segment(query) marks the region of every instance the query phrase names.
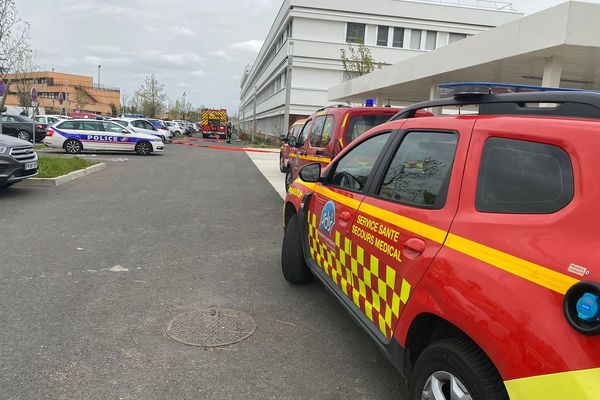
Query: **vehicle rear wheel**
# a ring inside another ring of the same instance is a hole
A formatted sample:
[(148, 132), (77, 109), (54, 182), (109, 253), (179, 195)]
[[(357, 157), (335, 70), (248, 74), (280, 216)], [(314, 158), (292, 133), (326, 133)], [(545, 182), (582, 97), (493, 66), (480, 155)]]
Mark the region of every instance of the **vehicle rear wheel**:
[(499, 373), (486, 355), (470, 340), (464, 338), (443, 340), (431, 345), (423, 351), (415, 365), (410, 384), (410, 400), (457, 400), (461, 399), (476, 400), (509, 400), (508, 394)]
[(312, 279), (312, 274), (306, 264), (303, 253), (299, 227), (299, 223), (298, 216), (294, 214), (288, 223), (285, 229), (285, 233), (282, 248), (282, 270), (284, 277), (289, 283), (296, 284), (308, 284)]
[(17, 132), (17, 138), (28, 141), (31, 141), (32, 136), (30, 132), (23, 130)]
[(68, 139), (64, 144), (63, 146), (65, 151), (70, 154), (78, 154), (82, 152), (83, 147), (80, 141), (72, 139)]
[(152, 147), (150, 143), (143, 141), (145, 142), (140, 142), (136, 145), (135, 150), (136, 153), (141, 156), (145, 156), (149, 155), (152, 151)]

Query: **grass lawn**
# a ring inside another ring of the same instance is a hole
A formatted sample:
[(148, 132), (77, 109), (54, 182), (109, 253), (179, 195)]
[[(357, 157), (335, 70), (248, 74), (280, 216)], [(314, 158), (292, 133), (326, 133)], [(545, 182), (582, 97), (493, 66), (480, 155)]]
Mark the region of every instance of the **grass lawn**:
[(39, 171), (38, 178), (53, 178), (68, 174), (69, 173), (89, 167), (97, 163), (80, 158), (74, 157), (41, 156), (39, 157)]

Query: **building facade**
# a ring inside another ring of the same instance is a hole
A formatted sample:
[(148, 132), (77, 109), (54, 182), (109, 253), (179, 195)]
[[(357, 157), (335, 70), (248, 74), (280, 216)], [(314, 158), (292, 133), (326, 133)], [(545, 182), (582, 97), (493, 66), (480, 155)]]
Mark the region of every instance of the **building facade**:
[[(391, 65), (444, 46), (519, 18), (521, 14), (512, 11), (509, 3), (497, 2), (473, 2), (472, 7), (462, 0), (452, 4), (430, 1), (374, 0), (367, 1), (353, 0), (342, 2), (334, 0), (285, 0), (255, 61), (243, 71), (240, 96), (240, 118), (242, 129), (248, 132), (254, 131), (277, 136), (285, 131), (290, 124), (324, 106), (335, 104), (328, 101), (328, 89), (355, 77), (343, 70), (340, 50), (349, 48), (348, 43), (356, 45), (364, 44), (370, 50), (374, 60), (385, 65)], [(387, 105), (387, 99), (379, 98), (375, 102), (380, 105)]]
[[(6, 103), (6, 107), (23, 107), (25, 99), (29, 99), (30, 88), (35, 87), (38, 93), (38, 107), (48, 113), (55, 112), (60, 113), (64, 107), (67, 113), (77, 111), (102, 115), (112, 115), (115, 110), (120, 110), (121, 97), (120, 89), (101, 86), (94, 84), (93, 77), (48, 71), (23, 74), (7, 75), (5, 79), (11, 83)], [(62, 107), (59, 103), (59, 96), (61, 92), (65, 93), (65, 100)]]

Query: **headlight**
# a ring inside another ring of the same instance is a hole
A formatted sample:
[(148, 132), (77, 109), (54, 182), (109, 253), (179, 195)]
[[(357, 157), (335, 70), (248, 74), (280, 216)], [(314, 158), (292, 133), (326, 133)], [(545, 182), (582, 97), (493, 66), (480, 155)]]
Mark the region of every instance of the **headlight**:
[(564, 310), (566, 318), (573, 328), (586, 335), (600, 335), (600, 285), (592, 282), (580, 282), (572, 287), (565, 296), (564, 303)]
[(0, 147), (0, 154), (3, 154), (7, 152), (7, 148), (5, 147)]

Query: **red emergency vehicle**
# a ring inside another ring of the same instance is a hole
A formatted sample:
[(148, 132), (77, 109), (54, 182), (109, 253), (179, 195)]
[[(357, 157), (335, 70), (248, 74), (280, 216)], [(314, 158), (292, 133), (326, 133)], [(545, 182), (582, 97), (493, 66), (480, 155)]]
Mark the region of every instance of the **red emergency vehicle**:
[(226, 109), (203, 109), (201, 112), (201, 131), (203, 138), (214, 137), (225, 139), (227, 135), (227, 126), (228, 118)]
[(280, 171), (284, 173), (288, 171), (289, 165), (289, 155), (290, 151), (289, 140), (293, 137), (297, 139), (303, 127), (306, 122), (306, 119), (302, 119), (293, 123), (288, 132), (287, 135), (281, 135), (279, 139), (283, 142), (280, 148)]
[(399, 111), (395, 108), (383, 107), (357, 107), (335, 106), (321, 109), (308, 118), (298, 137), (289, 139), (290, 149), (290, 161), (285, 177), (285, 189), (298, 177), (298, 171), (305, 165), (316, 161), (326, 165), (345, 147), (362, 134), (372, 128), (387, 121)]
[[(600, 196), (598, 152), (600, 148), (600, 93), (560, 91), (490, 94), (494, 89), (448, 86), (455, 89), (455, 97), (421, 103), (403, 110), (390, 122), (376, 127), (345, 148), (325, 169), (320, 162), (305, 166), (288, 191), (284, 212), (285, 234), (282, 251), (282, 268), (286, 281), (303, 285), (316, 275), (366, 331), (408, 381), (411, 400), (431, 399), (518, 400), (596, 400), (600, 398), (600, 269), (598, 200)], [(419, 110), (440, 107), (460, 107), (477, 106), (479, 114), (414, 118)]]

